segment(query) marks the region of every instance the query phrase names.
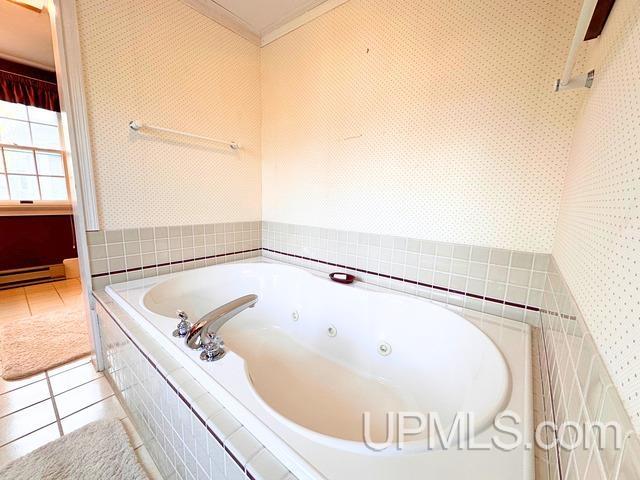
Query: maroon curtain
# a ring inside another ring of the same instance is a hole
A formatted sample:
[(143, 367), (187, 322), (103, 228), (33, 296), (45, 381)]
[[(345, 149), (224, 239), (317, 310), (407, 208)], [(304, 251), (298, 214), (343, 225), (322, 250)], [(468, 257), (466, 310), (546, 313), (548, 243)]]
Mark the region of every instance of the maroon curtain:
[(18, 103), (54, 111), (60, 111), (60, 106), (55, 73), (2, 59), (0, 59), (0, 100), (14, 103)]

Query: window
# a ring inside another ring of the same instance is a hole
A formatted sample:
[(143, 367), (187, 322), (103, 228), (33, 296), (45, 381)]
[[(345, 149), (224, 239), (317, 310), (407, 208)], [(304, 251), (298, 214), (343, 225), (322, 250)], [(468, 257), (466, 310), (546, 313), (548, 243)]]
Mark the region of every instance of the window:
[(39, 203), (69, 203), (69, 190), (64, 153), (61, 146), (61, 138), (59, 126), (59, 116), (57, 112), (24, 105), (0, 101), (0, 203), (15, 204), (24, 201)]

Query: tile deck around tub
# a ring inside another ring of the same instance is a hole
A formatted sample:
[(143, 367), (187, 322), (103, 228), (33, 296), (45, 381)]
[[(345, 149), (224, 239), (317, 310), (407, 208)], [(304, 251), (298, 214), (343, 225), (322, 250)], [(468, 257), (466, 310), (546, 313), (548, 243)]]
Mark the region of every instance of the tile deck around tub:
[[(151, 451), (162, 472), (190, 478), (216, 478), (216, 473), (220, 478), (273, 480), (284, 478), (295, 477), (232, 416), (173, 358), (105, 291), (94, 291), (94, 296), (98, 301), (98, 313), (109, 374), (119, 386), (130, 410), (136, 410), (136, 418), (155, 438)], [(528, 343), (530, 325), (451, 305), (442, 306), (461, 314), (481, 329), (497, 344), (505, 344), (503, 338), (511, 338), (514, 332), (523, 343), (508, 342), (510, 351), (518, 350), (518, 355), (530, 350)], [(281, 263), (270, 259), (257, 257), (240, 263), (253, 262)], [(360, 288), (379, 290), (378, 286), (361, 283)], [(524, 378), (518, 398), (529, 388)], [(325, 274), (316, 270), (309, 273), (320, 275)], [(202, 441), (195, 440), (207, 438), (205, 449)]]

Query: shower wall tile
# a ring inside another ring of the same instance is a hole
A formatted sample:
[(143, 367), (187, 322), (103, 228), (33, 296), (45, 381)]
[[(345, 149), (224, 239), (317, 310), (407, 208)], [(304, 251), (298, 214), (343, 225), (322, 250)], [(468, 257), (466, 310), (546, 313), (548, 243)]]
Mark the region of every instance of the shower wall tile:
[(335, 265), (343, 265), (362, 281), (444, 302), (535, 324), (542, 294), (544, 270), (548, 264), (548, 255), (430, 241), (426, 240), (269, 222), (238, 222), (202, 225), (181, 225), (134, 229), (87, 232), (94, 289), (114, 283), (233, 261), (261, 255), (326, 271), (335, 270)]
[(611, 422), (619, 424), (623, 433), (621, 445), (616, 445), (609, 435), (604, 435), (608, 442), (600, 448), (596, 441), (598, 437), (593, 429), (587, 429), (586, 437), (591, 439), (593, 446), (591, 450), (580, 447), (573, 449), (558, 448), (548, 452), (550, 470), (557, 463), (563, 476), (552, 475), (548, 478), (570, 478), (630, 480), (640, 478), (640, 449), (633, 425), (595, 344), (593, 337), (586, 325), (582, 314), (552, 257), (547, 272), (540, 313), (540, 349), (544, 375), (542, 379), (545, 405), (558, 425), (566, 421), (587, 424), (598, 421), (605, 425)]
[(475, 246), (434, 242), (428, 240), (330, 229), (265, 221), (262, 225), (262, 251), (264, 256), (328, 272), (342, 269), (354, 274), (362, 281), (440, 301), (518, 320), (525, 320), (536, 323), (544, 285), (543, 281), (550, 255)]
[(93, 287), (97, 289), (109, 284), (238, 260), (252, 257), (260, 254), (261, 242), (261, 222), (236, 222), (202, 225), (182, 225), (178, 226), (87, 232), (87, 239), (89, 246), (90, 263)]

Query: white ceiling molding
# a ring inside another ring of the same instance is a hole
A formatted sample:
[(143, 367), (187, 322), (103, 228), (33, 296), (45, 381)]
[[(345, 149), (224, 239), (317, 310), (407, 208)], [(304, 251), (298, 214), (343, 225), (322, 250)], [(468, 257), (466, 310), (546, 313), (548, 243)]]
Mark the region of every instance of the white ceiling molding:
[(274, 28), (269, 31), (264, 33), (261, 38), (261, 46), (264, 46), (311, 21), (345, 3), (350, 0), (326, 0), (313, 8), (293, 18), (274, 26)]
[(213, 20), (256, 45), (261, 46), (260, 36), (253, 31), (247, 23), (233, 13), (212, 0), (180, 0), (185, 4), (202, 14)]
[[(185, 4), (253, 43), (259, 46), (264, 46), (322, 15), (327, 12), (345, 3), (350, 0), (298, 0), (283, 6), (281, 1), (271, 0), (274, 9), (265, 9), (265, 3), (251, 3), (249, 9), (244, 0), (180, 0)], [(296, 4), (292, 9), (291, 3)]]

